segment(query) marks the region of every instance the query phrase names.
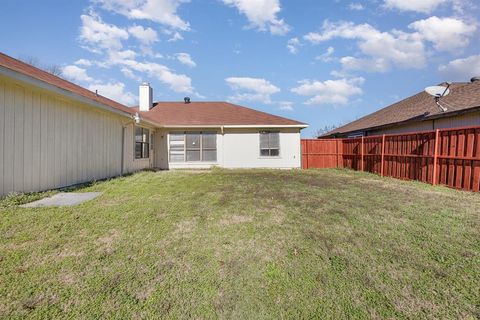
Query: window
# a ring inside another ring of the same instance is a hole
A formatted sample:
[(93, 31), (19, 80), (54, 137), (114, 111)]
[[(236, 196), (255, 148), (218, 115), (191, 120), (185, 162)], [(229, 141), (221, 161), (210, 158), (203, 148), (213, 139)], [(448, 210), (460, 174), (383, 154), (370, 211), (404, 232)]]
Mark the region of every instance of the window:
[(186, 134), (186, 160), (187, 162), (194, 161), (200, 161), (201, 145), (200, 141), (201, 137), (201, 133), (199, 132), (189, 132), (187, 133)]
[(279, 132), (265, 131), (261, 131), (260, 134), (260, 156), (265, 157), (272, 157), (279, 156), (280, 145), (279, 136)]
[(170, 156), (170, 162), (216, 162), (217, 158), (216, 139), (216, 132), (169, 132)]
[(141, 127), (135, 127), (135, 158), (138, 159), (149, 158), (150, 143), (150, 135), (149, 130)]
[(173, 162), (182, 162), (184, 161), (185, 149), (185, 138), (183, 133), (170, 133), (169, 138), (170, 136), (170, 161)]

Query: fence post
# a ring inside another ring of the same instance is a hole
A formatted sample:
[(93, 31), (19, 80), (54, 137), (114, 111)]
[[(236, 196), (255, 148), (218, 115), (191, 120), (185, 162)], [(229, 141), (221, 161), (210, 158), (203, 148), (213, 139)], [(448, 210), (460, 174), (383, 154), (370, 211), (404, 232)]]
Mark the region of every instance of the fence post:
[(364, 136), (362, 136), (361, 139), (361, 171), (364, 171)]
[(437, 183), (437, 169), (438, 155), (438, 151), (439, 133), (439, 129), (436, 129), (435, 134), (435, 140), (433, 164), (433, 172), (432, 185), (436, 185)]
[(309, 157), (308, 148), (308, 140), (305, 140), (305, 152), (306, 164), (306, 168), (304, 169), (309, 169), (308, 161)]
[(381, 159), (381, 175), (383, 178), (384, 174), (384, 163), (385, 147), (385, 134), (383, 134), (382, 137), (382, 142)]
[(340, 167), (339, 166), (339, 161), (338, 156), (339, 158), (338, 147), (338, 141), (339, 140), (335, 139), (336, 153), (336, 168)]

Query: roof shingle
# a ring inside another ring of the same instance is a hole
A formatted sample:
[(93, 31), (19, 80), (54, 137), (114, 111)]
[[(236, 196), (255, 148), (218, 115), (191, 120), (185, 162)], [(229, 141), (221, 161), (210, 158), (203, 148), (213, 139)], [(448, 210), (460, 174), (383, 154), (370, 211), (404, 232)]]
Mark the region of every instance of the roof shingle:
[(435, 102), (433, 97), (424, 92), (419, 93), (403, 100), (372, 113), (357, 120), (335, 129), (325, 135), (326, 136), (341, 133), (346, 133), (365, 130), (367, 129), (405, 122), (405, 121), (424, 120), (440, 115), (445, 116), (480, 106), (480, 81), (469, 83), (453, 83), (450, 87), (450, 94), (440, 99), (447, 107), (447, 112), (442, 112)]
[(156, 102), (152, 109), (147, 112), (139, 112), (141, 116), (154, 122), (164, 126), (190, 126), (213, 125), (277, 125), (282, 126), (287, 125), (306, 126), (306, 124), (296, 121), (241, 106), (225, 102), (192, 102), (187, 104), (182, 102)]

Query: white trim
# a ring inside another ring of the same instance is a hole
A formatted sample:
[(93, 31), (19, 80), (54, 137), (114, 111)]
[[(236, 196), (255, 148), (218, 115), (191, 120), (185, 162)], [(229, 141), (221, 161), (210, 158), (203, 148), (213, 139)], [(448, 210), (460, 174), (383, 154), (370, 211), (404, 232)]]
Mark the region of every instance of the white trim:
[(221, 128), (219, 129), (226, 128), (260, 128), (258, 129), (267, 128), (305, 128), (309, 127), (309, 125), (303, 124), (300, 124), (296, 125), (164, 125), (160, 127), (163, 128), (169, 129), (184, 128)]
[(297, 125), (226, 125), (223, 127), (228, 128), (306, 128), (310, 125), (304, 124), (299, 124)]

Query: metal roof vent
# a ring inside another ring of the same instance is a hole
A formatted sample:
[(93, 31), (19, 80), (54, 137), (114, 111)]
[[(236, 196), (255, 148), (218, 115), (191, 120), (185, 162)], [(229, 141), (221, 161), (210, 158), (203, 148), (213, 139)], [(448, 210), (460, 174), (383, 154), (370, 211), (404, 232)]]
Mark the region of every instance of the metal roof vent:
[(185, 104), (189, 104), (191, 101), (190, 97), (185, 97), (184, 100)]
[(480, 77), (476, 76), (478, 77), (472, 77), (470, 81), (471, 81), (471, 83), (475, 82), (480, 81)]

